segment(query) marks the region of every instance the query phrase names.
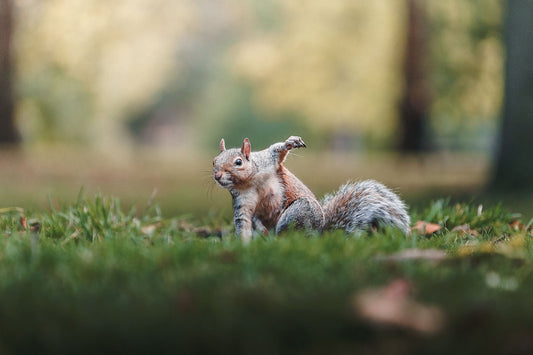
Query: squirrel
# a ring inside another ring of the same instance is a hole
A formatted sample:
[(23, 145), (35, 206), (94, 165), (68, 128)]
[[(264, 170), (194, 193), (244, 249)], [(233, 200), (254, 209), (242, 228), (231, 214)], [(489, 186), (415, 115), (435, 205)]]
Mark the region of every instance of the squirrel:
[(213, 177), (218, 185), (229, 190), (232, 197), (234, 214), (235, 234), (245, 242), (250, 242), (254, 229), (266, 235), (269, 229), (274, 228), (277, 235), (291, 226), (321, 231), (335, 229), (343, 229), (349, 233), (362, 229), (373, 229), (381, 225), (389, 225), (399, 228), (407, 235), (410, 230), (410, 220), (405, 203), (392, 191), (380, 183), (373, 180), (346, 183), (335, 193), (326, 195), (321, 203), (309, 188), (282, 164), (290, 150), (294, 148), (304, 148), (307, 146), (299, 136), (292, 136), (283, 142), (274, 143), (266, 149), (252, 153), (249, 139), (245, 138), (241, 148), (226, 149), (224, 138), (220, 142), (220, 152), (213, 160)]

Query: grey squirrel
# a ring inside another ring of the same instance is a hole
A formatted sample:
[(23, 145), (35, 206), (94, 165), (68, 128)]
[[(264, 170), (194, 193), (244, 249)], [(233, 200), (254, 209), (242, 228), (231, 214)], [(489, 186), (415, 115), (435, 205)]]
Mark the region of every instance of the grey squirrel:
[(307, 147), (299, 136), (291, 136), (284, 142), (275, 143), (268, 148), (252, 153), (249, 139), (245, 138), (241, 148), (226, 149), (224, 138), (220, 142), (220, 152), (213, 160), (213, 176), (218, 185), (229, 190), (233, 201), (234, 219), (236, 236), (247, 242), (252, 238), (253, 229), (268, 235), (268, 229), (275, 228), (276, 235), (292, 226), (296, 228), (307, 228), (321, 231), (340, 228), (348, 232), (353, 232), (359, 229), (370, 229), (382, 225), (390, 225), (398, 228), (408, 235), (410, 228), (410, 219), (406, 211), (407, 207), (397, 195), (382, 184), (372, 180), (345, 184), (334, 194), (326, 195), (321, 203), (306, 185), (282, 165), (290, 149)]

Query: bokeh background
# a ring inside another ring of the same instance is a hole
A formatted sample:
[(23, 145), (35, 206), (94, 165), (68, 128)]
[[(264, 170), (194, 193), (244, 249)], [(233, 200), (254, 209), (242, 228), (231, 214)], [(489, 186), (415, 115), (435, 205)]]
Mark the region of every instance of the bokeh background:
[(211, 160), (218, 152), (218, 141), (224, 136), (228, 146), (238, 146), (248, 136), (255, 151), (295, 134), (303, 137), (309, 147), (291, 154), (286, 165), (320, 196), (348, 179), (377, 178), (397, 190), (413, 207), (428, 205), (429, 200), (442, 197), (482, 204), (501, 203), (528, 218), (533, 217), (533, 151), (528, 141), (533, 129), (533, 75), (527, 58), (532, 56), (533, 6), (526, 1), (480, 0), (425, 1), (421, 0), (328, 1), (234, 0), (140, 0), (118, 1), (90, 0), (0, 0), (0, 171), (0, 205), (37, 209), (73, 201), (81, 194), (105, 193), (120, 197), (125, 205), (144, 209), (152, 200), (160, 204), (164, 215), (188, 215), (198, 220), (231, 215), (230, 195), (212, 183)]

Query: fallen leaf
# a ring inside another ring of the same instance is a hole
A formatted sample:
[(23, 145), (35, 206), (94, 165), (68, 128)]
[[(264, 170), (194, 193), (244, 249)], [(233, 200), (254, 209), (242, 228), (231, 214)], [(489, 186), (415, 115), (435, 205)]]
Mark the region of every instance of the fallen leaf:
[(40, 231), (41, 227), (41, 224), (39, 220), (33, 219), (28, 220), (24, 215), (21, 215), (19, 219), (21, 225), (23, 229), (23, 230), (27, 231), (29, 229), (30, 231), (35, 233)]
[(21, 224), (23, 229), (26, 230), (28, 229), (27, 224), (27, 223), (26, 219), (24, 215), (21, 215), (19, 220)]
[(509, 225), (512, 229), (516, 231), (523, 230), (527, 227), (519, 220), (516, 220), (512, 222)]
[(445, 316), (441, 309), (435, 306), (427, 305), (421, 303), (413, 299), (411, 295), (411, 286), (408, 281), (401, 279), (397, 279), (383, 287), (365, 290), (356, 294), (353, 300), (353, 305), (357, 314), (371, 322), (379, 324), (395, 326), (427, 334), (433, 334), (439, 331), (443, 326)]
[(438, 231), (442, 228), (440, 225), (424, 221), (417, 221), (413, 227), (411, 228), (412, 230), (417, 232), (420, 234), (429, 235), (434, 233)]
[(476, 237), (480, 235), (479, 234), (476, 230), (469, 228), (471, 227), (467, 224), (463, 224), (455, 227), (450, 231), (454, 232), (458, 232), (462, 235), (468, 235)]
[(383, 256), (378, 257), (379, 260), (394, 261), (420, 260), (435, 261), (441, 261), (449, 258), (445, 251), (437, 249), (420, 249), (414, 248), (403, 250), (391, 255)]

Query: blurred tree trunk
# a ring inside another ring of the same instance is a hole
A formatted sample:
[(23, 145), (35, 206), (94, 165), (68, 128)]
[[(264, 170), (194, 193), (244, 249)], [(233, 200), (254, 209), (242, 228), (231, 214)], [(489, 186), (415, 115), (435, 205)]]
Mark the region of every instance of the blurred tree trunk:
[(0, 0), (0, 144), (11, 144), (19, 142), (19, 136), (15, 126), (14, 117), (14, 106), (12, 88), (11, 44), (13, 29), (13, 0)]
[(425, 57), (426, 46), (424, 12), (420, 1), (416, 0), (406, 0), (408, 13), (407, 24), (407, 33), (404, 64), (404, 93), (400, 103), (399, 127), (400, 129), (398, 140), (399, 149), (403, 152), (419, 152), (426, 148), (426, 124), (428, 115), (429, 99), (429, 94), (425, 69), (426, 64)]
[(502, 190), (533, 188), (533, 51), (533, 1), (527, 0), (508, 0), (507, 5), (507, 11), (504, 25), (506, 52), (504, 104), (500, 135), (500, 146), (491, 187)]

